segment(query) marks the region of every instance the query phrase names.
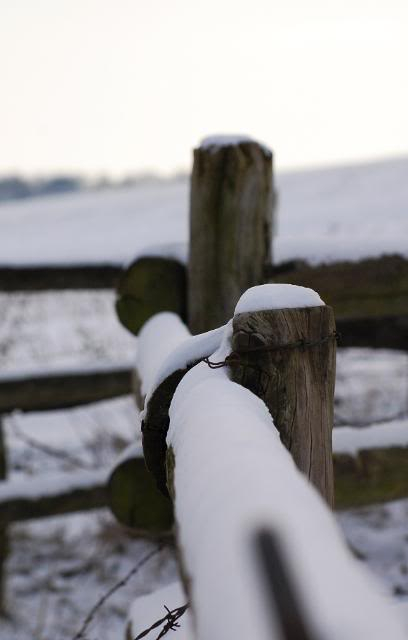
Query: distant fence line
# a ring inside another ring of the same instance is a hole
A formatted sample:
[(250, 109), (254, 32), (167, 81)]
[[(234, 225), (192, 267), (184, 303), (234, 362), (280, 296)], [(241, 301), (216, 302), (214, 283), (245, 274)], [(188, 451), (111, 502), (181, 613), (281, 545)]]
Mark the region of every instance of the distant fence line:
[(18, 410), (27, 412), (67, 408), (87, 404), (101, 400), (105, 400), (130, 393), (132, 386), (132, 369), (127, 367), (106, 367), (100, 368), (59, 371), (46, 370), (41, 372), (5, 376), (0, 376), (0, 413), (7, 413)]
[(0, 292), (25, 292), (58, 290), (109, 289), (115, 289), (123, 269), (123, 265), (101, 264), (87, 264), (57, 265), (46, 265), (18, 266), (0, 265)]

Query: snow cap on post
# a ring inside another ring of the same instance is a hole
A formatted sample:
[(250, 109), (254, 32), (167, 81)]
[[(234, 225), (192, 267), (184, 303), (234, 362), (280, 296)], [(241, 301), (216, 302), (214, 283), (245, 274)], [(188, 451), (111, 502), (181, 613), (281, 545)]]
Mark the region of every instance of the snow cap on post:
[(246, 291), (240, 298), (235, 308), (234, 315), (246, 312), (254, 312), (266, 310), (320, 306), (325, 304), (321, 299), (317, 292), (309, 288), (288, 284), (265, 284), (258, 286), (252, 287)]
[(222, 134), (216, 135), (209, 136), (201, 140), (199, 147), (202, 149), (211, 149), (215, 150), (219, 148), (252, 143), (257, 144), (262, 149), (266, 156), (272, 157), (272, 152), (270, 148), (251, 137), (244, 134)]

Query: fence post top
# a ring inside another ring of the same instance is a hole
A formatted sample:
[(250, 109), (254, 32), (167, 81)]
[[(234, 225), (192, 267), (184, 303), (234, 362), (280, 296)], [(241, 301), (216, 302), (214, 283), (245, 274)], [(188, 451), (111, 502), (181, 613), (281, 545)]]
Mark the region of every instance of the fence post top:
[(234, 315), (245, 313), (269, 310), (274, 310), (290, 308), (298, 308), (322, 306), (325, 304), (321, 299), (317, 292), (310, 288), (288, 284), (265, 284), (248, 288), (240, 298), (235, 308)]
[(213, 135), (203, 138), (200, 142), (197, 148), (203, 150), (216, 150), (227, 147), (235, 147), (244, 144), (254, 144), (261, 148), (266, 156), (272, 156), (272, 152), (269, 147), (245, 134), (225, 134), (223, 135)]

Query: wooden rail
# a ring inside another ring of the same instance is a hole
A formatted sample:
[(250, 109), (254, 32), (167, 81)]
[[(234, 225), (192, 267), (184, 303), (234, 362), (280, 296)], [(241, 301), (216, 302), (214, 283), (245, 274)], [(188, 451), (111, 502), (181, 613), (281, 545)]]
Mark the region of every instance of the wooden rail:
[[(266, 282), (296, 284), (321, 290), (316, 284), (324, 283), (325, 288), (322, 299), (334, 309), (337, 327), (341, 335), (339, 346), (381, 348), (408, 350), (408, 287), (404, 277), (408, 270), (408, 259), (392, 256), (352, 263), (341, 263), (311, 267), (292, 263), (275, 267), (266, 267)], [(135, 261), (122, 278), (126, 285), (126, 295), (119, 294), (117, 306), (120, 320), (133, 333), (137, 334), (147, 319), (160, 311), (173, 311), (186, 320), (189, 312), (186, 308), (187, 283), (186, 268), (180, 262), (151, 257)], [(372, 275), (372, 280), (368, 294), (362, 296), (362, 287)], [(209, 318), (206, 328), (213, 327), (212, 314), (208, 311)], [(346, 285), (341, 287), (343, 274), (347, 274)], [(160, 275), (164, 268), (167, 273), (167, 282)], [(389, 278), (380, 277), (381, 272)], [(203, 310), (200, 317), (206, 318)], [(154, 288), (148, 283), (155, 283)]]
[(122, 265), (101, 264), (93, 265), (59, 265), (12, 266), (6, 265), (0, 265), (0, 291), (11, 293), (21, 291), (31, 292), (36, 291), (62, 290), (71, 289), (77, 290), (86, 289), (115, 289), (117, 285), (123, 270)]
[(46, 475), (18, 481), (6, 481), (0, 482), (0, 522), (3, 526), (22, 521), (66, 514), (79, 511), (100, 508), (107, 505), (106, 481), (106, 471), (82, 471), (74, 473), (70, 472)]
[(0, 413), (6, 413), (17, 409), (23, 411), (32, 411), (47, 410), (71, 407), (111, 398), (130, 393), (132, 386), (132, 370), (126, 367), (108, 368), (101, 367), (90, 370), (54, 371), (46, 371), (39, 373), (18, 374), (0, 378)]

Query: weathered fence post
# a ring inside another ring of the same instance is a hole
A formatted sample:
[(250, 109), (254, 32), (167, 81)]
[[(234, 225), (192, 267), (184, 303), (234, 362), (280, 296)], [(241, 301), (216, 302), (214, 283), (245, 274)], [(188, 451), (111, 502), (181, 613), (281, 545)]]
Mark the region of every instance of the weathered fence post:
[(193, 333), (200, 333), (221, 325), (230, 318), (240, 295), (248, 288), (263, 283), (265, 265), (270, 261), (272, 217), (275, 197), (273, 187), (271, 151), (259, 144), (246, 138), (227, 138), (205, 140), (200, 147), (194, 150), (194, 162), (191, 183), (190, 222), (190, 246), (188, 284), (188, 304), (189, 326)]
[[(233, 322), (232, 350), (239, 356), (239, 365), (230, 367), (232, 380), (241, 384), (263, 399), (273, 418), (283, 443), (290, 452), (297, 466), (310, 480), (332, 507), (334, 502), (332, 447), (332, 438), (336, 351), (334, 314), (332, 308), (324, 305), (301, 308), (278, 309), (248, 313), (239, 313), (239, 304)], [(292, 285), (281, 285), (282, 288), (290, 289)]]
[[(8, 552), (8, 543), (7, 526), (6, 522), (0, 519), (0, 616), (5, 612), (6, 606), (6, 563)], [(0, 483), (6, 479), (7, 471), (6, 445), (5, 443), (3, 425), (3, 418), (0, 413)]]

